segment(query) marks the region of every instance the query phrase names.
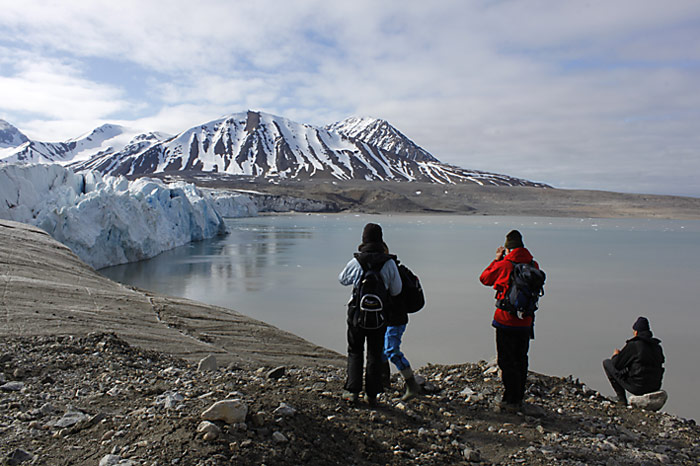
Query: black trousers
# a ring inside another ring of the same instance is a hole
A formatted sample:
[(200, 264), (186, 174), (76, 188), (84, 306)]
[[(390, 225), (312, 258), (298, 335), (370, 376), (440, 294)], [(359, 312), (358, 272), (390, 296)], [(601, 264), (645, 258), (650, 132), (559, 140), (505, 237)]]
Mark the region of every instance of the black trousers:
[(524, 397), (527, 379), (528, 367), (528, 356), (530, 336), (530, 331), (511, 330), (496, 328), (497, 363), (502, 373), (502, 381), (504, 388), (503, 401), (507, 403), (516, 404), (520, 404)]
[(607, 359), (603, 361), (603, 367), (606, 375), (619, 399), (626, 402), (626, 391), (627, 391), (635, 395), (642, 395), (655, 390), (645, 390), (644, 388), (630, 382), (624, 378), (622, 373), (614, 365), (611, 359)]
[(368, 330), (357, 327), (348, 326), (347, 334), (348, 346), (347, 380), (344, 389), (354, 393), (359, 393), (362, 389), (365, 342), (367, 351), (367, 361), (365, 373), (365, 391), (369, 396), (376, 395), (382, 391), (383, 353), (385, 328), (373, 330)]

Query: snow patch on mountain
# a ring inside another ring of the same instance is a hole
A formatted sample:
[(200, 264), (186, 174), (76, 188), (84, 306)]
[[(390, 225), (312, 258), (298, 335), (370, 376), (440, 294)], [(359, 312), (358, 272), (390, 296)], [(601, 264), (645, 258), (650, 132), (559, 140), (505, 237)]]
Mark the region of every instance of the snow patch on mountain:
[(4, 153), (8, 153), (11, 151), (3, 151), (3, 149), (8, 149), (12, 150), (23, 144), (28, 142), (29, 138), (11, 124), (4, 120), (0, 119), (0, 157), (1, 159)]
[[(27, 140), (22, 144), (0, 150), (0, 162), (11, 163), (56, 163), (64, 165), (86, 161), (94, 157), (111, 156), (124, 150), (131, 144), (142, 143), (142, 141), (149, 141), (148, 146), (172, 137), (164, 133), (145, 133), (135, 129), (113, 124), (105, 124), (81, 136), (62, 142), (44, 142)], [(141, 148), (146, 149), (142, 144)]]
[(29, 165), (9, 164), (0, 166), (0, 217), (34, 225), (43, 229), (56, 239), (69, 247), (85, 262), (96, 268), (145, 259), (189, 242), (209, 238), (226, 231), (222, 217), (217, 211), (217, 205), (228, 216), (249, 216), (258, 214), (255, 205), (249, 196), (234, 193), (213, 195), (204, 193), (191, 184), (180, 182), (166, 184), (159, 180), (144, 178), (129, 182), (125, 177), (103, 176), (96, 172), (76, 173), (59, 165)]

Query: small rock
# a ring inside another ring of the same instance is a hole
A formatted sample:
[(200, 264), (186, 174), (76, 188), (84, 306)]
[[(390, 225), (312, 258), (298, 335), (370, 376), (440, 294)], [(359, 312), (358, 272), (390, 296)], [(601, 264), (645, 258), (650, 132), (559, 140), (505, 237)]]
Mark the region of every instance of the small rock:
[(45, 403), (39, 408), (39, 412), (43, 415), (50, 415), (57, 411), (57, 409), (49, 403)]
[(463, 450), (463, 455), (466, 461), (471, 462), (477, 462), (481, 461), (481, 458), (479, 450), (469, 447), (468, 447)]
[(4, 373), (2, 372), (0, 372), (0, 384), (2, 384), (6, 383), (6, 377)]
[(212, 371), (216, 371), (218, 368), (216, 357), (211, 354), (199, 361), (198, 370), (199, 372)]
[(273, 411), (273, 413), (278, 415), (285, 416), (293, 416), (296, 412), (296, 410), (290, 406), (285, 403), (280, 403), (280, 406)]
[(275, 431), (272, 435), (273, 440), (278, 443), (284, 443), (288, 442), (288, 439), (281, 432), (277, 431)]
[(64, 416), (55, 423), (55, 427), (64, 428), (73, 426), (82, 421), (89, 419), (89, 416), (79, 411), (69, 410), (63, 415)]
[(176, 407), (180, 402), (184, 400), (183, 396), (176, 392), (167, 392), (160, 395), (156, 398), (155, 405), (161, 405), (167, 409), (171, 409)]
[(7, 457), (7, 463), (5, 464), (12, 465), (18, 465), (27, 461), (32, 461), (35, 456), (22, 449), (17, 448)]
[(99, 466), (115, 466), (119, 464), (122, 460), (123, 459), (119, 456), (111, 454), (110, 454), (103, 456), (99, 463)]
[(115, 434), (116, 432), (113, 430), (107, 430), (103, 435), (101, 439), (101, 441), (107, 441), (111, 439)]
[(628, 399), (630, 405), (634, 407), (651, 411), (659, 411), (664, 405), (668, 398), (667, 391), (662, 390), (639, 396), (631, 395)]
[(13, 377), (17, 379), (25, 378), (23, 377), (26, 375), (26, 371), (25, 369), (20, 367), (21, 368), (16, 368), (13, 372)]
[(210, 433), (217, 437), (220, 435), (221, 431), (217, 425), (209, 421), (202, 421), (197, 428), (197, 432), (206, 434)]
[(250, 421), (253, 426), (256, 427), (262, 427), (265, 423), (265, 412), (260, 411), (251, 415)]
[(277, 367), (271, 370), (267, 373), (266, 377), (270, 379), (278, 379), (284, 376), (286, 372), (286, 367), (282, 366)]
[(0, 390), (5, 391), (21, 391), (24, 386), (24, 382), (13, 381), (12, 382), (8, 382), (0, 386)]
[(248, 408), (246, 404), (239, 400), (224, 400), (215, 403), (201, 414), (202, 419), (212, 421), (220, 420), (229, 424), (244, 423), (248, 410)]

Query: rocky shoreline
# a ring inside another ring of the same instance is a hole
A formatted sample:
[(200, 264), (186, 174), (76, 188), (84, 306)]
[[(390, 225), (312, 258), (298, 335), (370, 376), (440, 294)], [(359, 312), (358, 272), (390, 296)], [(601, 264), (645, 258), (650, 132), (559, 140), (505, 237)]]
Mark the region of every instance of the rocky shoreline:
[(700, 429), (693, 420), (616, 405), (572, 378), (560, 378), (530, 373), (527, 401), (543, 408), (543, 416), (538, 418), (498, 411), (500, 384), (495, 366), (486, 362), (451, 366), (429, 365), (420, 369), (425, 395), (409, 402), (400, 401), (402, 385), (395, 374), (391, 388), (373, 408), (362, 402), (351, 404), (340, 399), (345, 370), (339, 366), (309, 367), (264, 365), (252, 370), (235, 365), (200, 365), (159, 352), (142, 350), (109, 333), (95, 333), (82, 337), (52, 336), (5, 338), (0, 345), (0, 456), (6, 464), (77, 465), (222, 465), (226, 464), (309, 465), (345, 464), (364, 465), (434, 465), (457, 464), (498, 465), (696, 465), (700, 452)]

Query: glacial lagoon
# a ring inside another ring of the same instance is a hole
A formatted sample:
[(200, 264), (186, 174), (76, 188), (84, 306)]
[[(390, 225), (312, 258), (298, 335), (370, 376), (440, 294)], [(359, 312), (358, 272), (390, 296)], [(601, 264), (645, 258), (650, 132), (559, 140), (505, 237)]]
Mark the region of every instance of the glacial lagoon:
[(601, 369), (601, 361), (632, 337), (631, 325), (640, 314), (649, 317), (654, 335), (661, 339), (667, 360), (664, 387), (671, 397), (663, 410), (700, 421), (700, 407), (695, 392), (700, 383), (697, 356), (700, 352), (700, 306), (697, 299), (700, 280), (700, 221), (423, 215), (310, 215), (296, 214), (227, 219), (228, 235), (170, 250), (150, 260), (99, 270), (103, 274), (117, 281), (169, 295), (180, 296), (236, 310), (345, 354), (345, 306), (351, 290), (338, 284), (337, 276), (358, 246), (365, 222), (381, 223), (389, 249), (421, 278), (428, 302), (424, 309), (411, 317), (402, 348), (415, 368), (428, 363), (455, 364), (494, 358), (493, 290), (480, 284), (478, 277), (510, 229), (520, 229), (526, 244), (547, 274), (545, 293), (536, 319), (535, 340), (531, 342), (530, 370), (553, 375), (574, 377), (606, 395), (614, 395)]

